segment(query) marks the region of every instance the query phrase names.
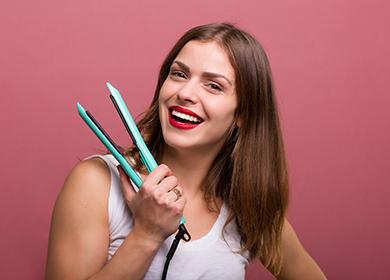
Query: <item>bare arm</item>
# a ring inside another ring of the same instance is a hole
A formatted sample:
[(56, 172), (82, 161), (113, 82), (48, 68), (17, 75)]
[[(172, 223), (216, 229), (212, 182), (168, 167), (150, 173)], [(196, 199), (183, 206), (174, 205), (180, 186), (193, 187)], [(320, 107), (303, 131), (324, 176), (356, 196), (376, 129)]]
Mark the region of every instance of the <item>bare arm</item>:
[[(107, 207), (110, 179), (110, 173), (104, 162), (99, 159), (94, 159), (81, 162), (71, 171), (56, 202), (52, 220), (46, 270), (46, 279), (142, 279), (156, 253), (164, 240), (164, 236), (149, 234), (139, 226), (133, 229), (114, 255), (111, 261), (107, 263), (107, 257), (109, 242), (108, 219)], [(142, 198), (137, 200), (139, 205), (144, 205)], [(159, 212), (161, 216), (161, 208), (168, 205), (160, 205)], [(180, 220), (180, 213), (177, 213), (177, 220)], [(132, 196), (136, 195), (127, 193)]]
[(298, 238), (294, 230), (286, 218), (285, 222), (284, 227), (282, 234), (282, 270), (280, 275), (278, 275), (277, 279), (282, 280), (323, 280), (327, 278), (325, 276), (319, 267), (310, 255), (306, 251), (303, 247)]

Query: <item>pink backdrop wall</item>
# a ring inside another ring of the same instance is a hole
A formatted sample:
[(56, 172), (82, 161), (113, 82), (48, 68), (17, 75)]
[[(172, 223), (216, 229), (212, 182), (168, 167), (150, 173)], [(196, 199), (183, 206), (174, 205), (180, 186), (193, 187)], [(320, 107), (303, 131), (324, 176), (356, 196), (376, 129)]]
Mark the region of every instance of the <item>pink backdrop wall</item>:
[[(280, 108), (291, 178), (291, 200), (289, 218), (304, 245), (331, 279), (385, 279), (389, 273), (390, 225), (387, 216), (390, 210), (389, 169), (390, 148), (389, 77), (390, 71), (388, 1), (382, 1), (191, 1), (99, 1), (53, 1), (45, 0), (27, 1), (3, 0), (0, 10), (0, 105), (1, 151), (0, 278), (5, 279), (39, 279), (43, 277), (51, 212), (57, 194), (68, 171), (81, 158), (97, 152), (102, 147), (76, 114), (75, 102), (79, 101), (93, 111), (101, 122), (122, 145), (126, 145), (128, 138), (107, 96), (104, 83), (110, 81), (122, 91), (133, 114), (141, 113), (150, 102), (159, 66), (170, 47), (183, 32), (195, 25), (218, 21), (230, 21), (254, 34), (263, 44), (271, 61)], [(247, 279), (273, 279), (258, 264), (250, 267)]]

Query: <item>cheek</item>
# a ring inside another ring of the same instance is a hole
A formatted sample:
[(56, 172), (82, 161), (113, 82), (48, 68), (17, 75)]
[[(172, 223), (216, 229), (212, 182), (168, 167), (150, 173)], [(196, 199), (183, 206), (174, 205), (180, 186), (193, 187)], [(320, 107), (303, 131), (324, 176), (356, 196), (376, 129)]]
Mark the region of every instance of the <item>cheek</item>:
[(169, 87), (166, 82), (165, 81), (161, 88), (159, 94), (158, 102), (159, 104), (160, 117), (161, 117), (162, 109), (165, 107), (163, 106), (171, 97), (171, 90), (170, 92)]
[(159, 98), (162, 102), (172, 97), (177, 90), (177, 87), (168, 77), (164, 82), (160, 90), (160, 93)]
[(166, 98), (167, 91), (166, 88), (166, 82), (164, 82), (160, 90), (159, 95), (159, 101), (160, 103), (164, 101)]
[(207, 109), (210, 115), (210, 117), (220, 122), (231, 124), (233, 121), (236, 108), (236, 102), (233, 100), (229, 100), (229, 102), (221, 102), (209, 103), (209, 105)]

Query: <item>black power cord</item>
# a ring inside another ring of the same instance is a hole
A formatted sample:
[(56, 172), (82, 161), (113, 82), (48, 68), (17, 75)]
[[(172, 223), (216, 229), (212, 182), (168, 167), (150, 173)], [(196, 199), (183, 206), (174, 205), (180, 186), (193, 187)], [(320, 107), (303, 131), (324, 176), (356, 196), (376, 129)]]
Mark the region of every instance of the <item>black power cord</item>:
[(178, 232), (175, 237), (170, 248), (166, 257), (166, 261), (164, 267), (162, 278), (162, 280), (165, 280), (167, 275), (169, 265), (172, 258), (176, 250), (181, 239), (182, 239), (185, 241), (190, 241), (191, 237), (188, 232), (184, 225), (185, 224), (180, 224), (179, 229), (178, 227)]

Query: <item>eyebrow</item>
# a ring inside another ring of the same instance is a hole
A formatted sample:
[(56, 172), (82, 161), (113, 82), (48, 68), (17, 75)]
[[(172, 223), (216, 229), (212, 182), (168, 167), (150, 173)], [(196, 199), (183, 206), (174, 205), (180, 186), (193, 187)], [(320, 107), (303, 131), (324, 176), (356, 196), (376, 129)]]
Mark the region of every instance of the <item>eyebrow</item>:
[[(226, 80), (231, 86), (232, 84), (232, 83), (228, 78), (221, 74), (210, 72), (203, 72), (203, 76), (213, 78), (222, 78)], [(182, 62), (177, 60), (176, 60), (172, 63), (176, 63), (177, 64), (187, 72), (190, 72), (190, 70), (189, 66), (188, 66)]]

